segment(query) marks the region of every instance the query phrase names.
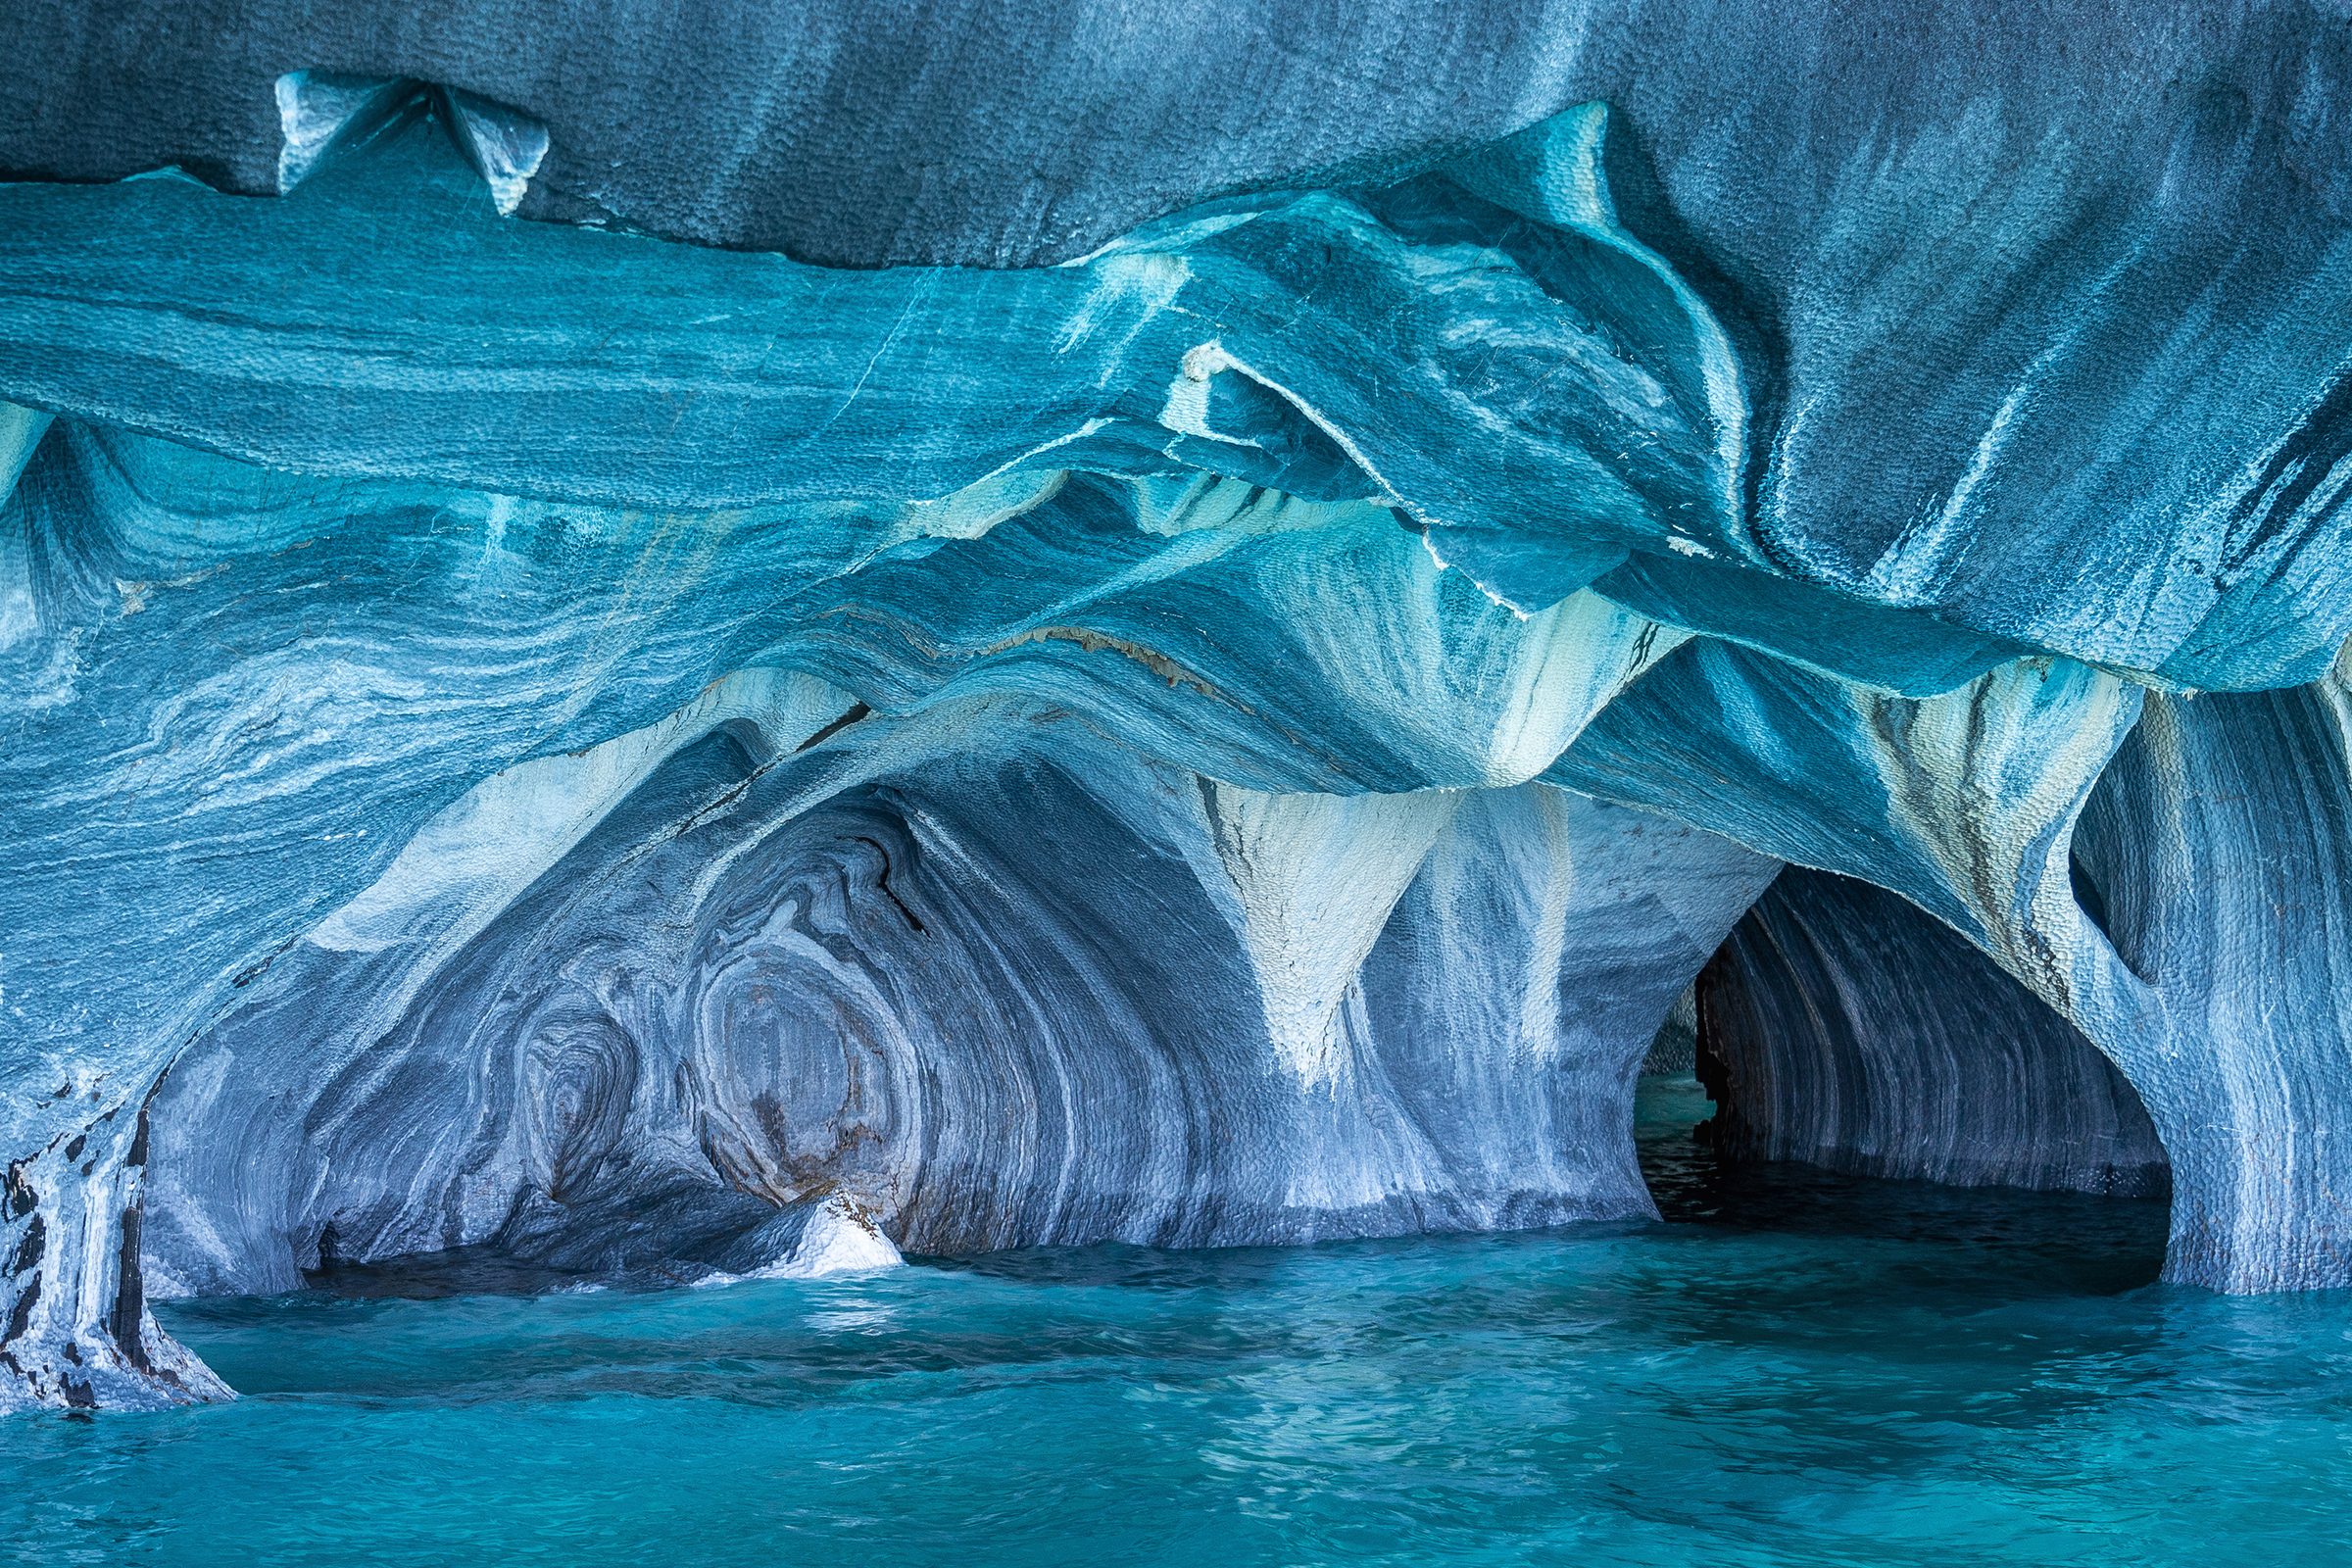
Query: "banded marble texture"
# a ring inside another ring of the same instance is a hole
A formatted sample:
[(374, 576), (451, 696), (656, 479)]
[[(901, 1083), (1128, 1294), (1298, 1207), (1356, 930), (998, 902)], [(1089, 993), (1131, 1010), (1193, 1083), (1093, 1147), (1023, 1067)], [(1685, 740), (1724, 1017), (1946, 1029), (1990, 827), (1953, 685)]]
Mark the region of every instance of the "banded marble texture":
[[(978, 180), (823, 222), (777, 171), (834, 124), (827, 97), (742, 98), (735, 172), (688, 169), (480, 30), (406, 45), (251, 8), (232, 37), (158, 64), (148, 105), (58, 84), (108, 71), (106, 39), (75, 36), (0, 125), (8, 169), (91, 182), (0, 184), (0, 1402), (142, 1405), (225, 1393), (146, 1311), (150, 1292), (285, 1290), (310, 1270), (443, 1252), (679, 1282), (1054, 1241), (1209, 1245), (1646, 1215), (1630, 1141), (1631, 1086), (1660, 1022), (1733, 929), (1810, 921), (1805, 962), (1746, 968), (1753, 1050), (1792, 1083), (1800, 1003), (1846, 1046), (1942, 1056), (1953, 1120), (1884, 1105), (1886, 1169), (2021, 1181), (2170, 1164), (2173, 1279), (2242, 1291), (2346, 1285), (2347, 919), (2347, 294), (2341, 25), (2298, 5), (2227, 8), (2171, 26), (2082, 5), (1877, 49), (1868, 3), (1763, 34), (1665, 3), (1542, 21), (1487, 65), (1438, 64), (1460, 96), (1350, 129), (1267, 76), (1268, 121), (1118, 174), (1116, 158)], [(2031, 1055), (2048, 1091), (2006, 1155), (1961, 1170), (1948, 1132), (2002, 1121), (1980, 1096), (2003, 1046)], [(1041, 11), (1004, 35), (1033, 54), (1109, 8)], [(619, 74), (613, 102), (682, 100), (669, 57)], [(953, 72), (945, 122), (1028, 123)], [(1361, 61), (1377, 30), (1352, 22), (1308, 50)], [(63, 13), (43, 0), (0, 24), (37, 45)], [(1063, 68), (1100, 103), (1115, 48)], [(857, 79), (841, 55), (796, 55), (819, 86)], [(1466, 107), (1490, 66), (1527, 89)]]

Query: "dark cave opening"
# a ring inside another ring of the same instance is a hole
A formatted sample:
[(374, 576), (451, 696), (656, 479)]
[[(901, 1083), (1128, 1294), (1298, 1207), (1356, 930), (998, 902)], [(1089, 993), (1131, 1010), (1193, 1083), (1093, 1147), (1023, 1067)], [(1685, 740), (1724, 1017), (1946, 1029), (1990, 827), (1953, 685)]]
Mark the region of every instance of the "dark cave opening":
[(2032, 1288), (2104, 1295), (2152, 1283), (2164, 1265), (2171, 1179), (2163, 1149), (2132, 1087), (2075, 1028), (1965, 941), (1895, 895), (1855, 880), (1790, 866), (1734, 929), (1666, 1024), (1645, 1064), (1636, 1106), (1636, 1148), (1652, 1196), (1667, 1222), (1776, 1232), (1915, 1241), (1948, 1249), (1953, 1266)]
[(2105, 894), (2079, 852), (2069, 851), (2069, 876), (2071, 890), (2078, 905), (2085, 916), (2112, 945), (2114, 936)]

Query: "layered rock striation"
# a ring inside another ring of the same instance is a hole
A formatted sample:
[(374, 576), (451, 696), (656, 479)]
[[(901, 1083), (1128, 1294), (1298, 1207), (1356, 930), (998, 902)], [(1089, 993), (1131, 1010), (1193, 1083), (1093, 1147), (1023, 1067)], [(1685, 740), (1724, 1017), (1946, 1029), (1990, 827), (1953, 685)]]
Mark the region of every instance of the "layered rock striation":
[(1700, 1046), (1756, 1092), (1726, 1103), (1756, 1149), (1916, 1176), (2173, 1191), (2172, 1279), (2243, 1292), (2352, 1285), (2341, 1195), (2352, 1080), (2335, 977), (2352, 918), (2343, 488), (2352, 481), (2344, 24), (2322, 7), (2255, 6), (2160, 21), (2063, 3), (1996, 20), (1659, 4), (1241, 28), (1214, 137), (1192, 133), (1212, 50), (1153, 7), (944, 11), (911, 77), (859, 19), (621, 49), (650, 24), (621, 7), (556, 48), (549, 17), (404, 28), (226, 6), (207, 40), (150, 55), (43, 4), (0, 22), (0, 42), (53, 65), (1, 114), (0, 313), (0, 822), (1, 1400), (142, 1405), (223, 1393), (146, 1311), (151, 1292), (281, 1291), (313, 1270), (444, 1252), (676, 1281), (1050, 1242), (1218, 1245), (1647, 1215), (1630, 1138), (1631, 1085), (1663, 1017), (1702, 969)]

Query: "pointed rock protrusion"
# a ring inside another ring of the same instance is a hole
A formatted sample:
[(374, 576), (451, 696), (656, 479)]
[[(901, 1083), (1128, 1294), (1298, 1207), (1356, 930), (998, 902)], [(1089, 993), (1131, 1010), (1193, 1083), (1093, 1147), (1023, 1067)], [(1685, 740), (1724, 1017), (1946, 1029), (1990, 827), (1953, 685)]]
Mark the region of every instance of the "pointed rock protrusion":
[(550, 139), (543, 123), (486, 99), (455, 89), (443, 89), (440, 96), (446, 107), (453, 136), (488, 185), (494, 203), (501, 216), (511, 216), (518, 207), (549, 151)]
[(50, 413), (0, 402), (0, 503), (12, 494), (16, 482), (37, 448), (52, 419)]
[[(7, 649), (37, 635), (40, 619), (31, 577), (29, 555), (20, 527), (13, 524), (0, 527), (0, 649)], [(0, 402), (0, 507), (5, 505), (52, 420), (50, 413)]]
[(740, 1239), (718, 1259), (715, 1271), (698, 1283), (708, 1286), (730, 1284), (746, 1279), (820, 1279), (878, 1272), (904, 1266), (904, 1257), (871, 1212), (844, 1193), (788, 1205), (771, 1220)]
[(370, 77), (298, 70), (280, 76), (274, 85), (282, 137), (278, 173), (278, 192), (288, 193), (339, 153), (368, 140), (411, 111), (429, 104), (446, 124), (452, 141), (486, 182), (495, 206), (502, 217), (515, 212), (548, 152), (551, 140), (544, 125), (529, 117), (473, 94), (406, 77)]
[(278, 167), (278, 193), (289, 193), (336, 153), (368, 139), (392, 122), (418, 97), (422, 89), (415, 80), (401, 77), (368, 77), (298, 70), (278, 76), (275, 89), (282, 138)]
[(1339, 1014), (1391, 912), (1459, 806), (1459, 795), (1443, 791), (1354, 796), (1270, 794), (1203, 780), (1201, 792), (1219, 858), (1240, 899), (1247, 951), (1256, 977), (1269, 1037), (1282, 1060), (1309, 1084), (1332, 1080), (1342, 1068)]

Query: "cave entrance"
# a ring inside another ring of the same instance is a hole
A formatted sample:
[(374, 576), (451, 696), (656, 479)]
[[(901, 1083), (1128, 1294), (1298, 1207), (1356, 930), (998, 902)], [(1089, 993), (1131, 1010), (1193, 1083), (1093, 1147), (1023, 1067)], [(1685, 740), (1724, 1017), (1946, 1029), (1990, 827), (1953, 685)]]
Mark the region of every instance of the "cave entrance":
[(1970, 944), (1897, 896), (1861, 881), (1789, 866), (1735, 928), (1670, 1016), (1646, 1061), (1637, 1103), (1637, 1145), (1650, 1191), (1666, 1220), (1796, 1235), (1865, 1237), (1949, 1249), (1992, 1273), (2075, 1291), (2127, 1289), (2155, 1280), (2163, 1263), (2171, 1177), (2163, 1149), (2135, 1091), (2084, 1036)]

